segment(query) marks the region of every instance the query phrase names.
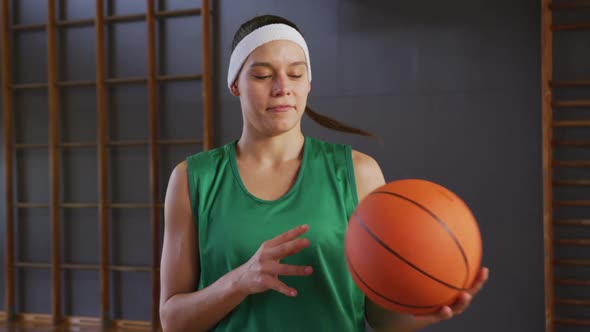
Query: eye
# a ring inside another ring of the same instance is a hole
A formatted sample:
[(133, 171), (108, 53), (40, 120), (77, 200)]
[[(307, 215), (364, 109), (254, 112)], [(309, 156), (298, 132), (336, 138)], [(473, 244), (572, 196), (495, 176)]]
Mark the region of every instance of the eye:
[(253, 75), (256, 79), (261, 80), (263, 80), (271, 77), (271, 75)]
[(297, 78), (297, 79), (302, 77), (304, 75), (300, 74), (302, 75), (288, 75), (293, 78)]

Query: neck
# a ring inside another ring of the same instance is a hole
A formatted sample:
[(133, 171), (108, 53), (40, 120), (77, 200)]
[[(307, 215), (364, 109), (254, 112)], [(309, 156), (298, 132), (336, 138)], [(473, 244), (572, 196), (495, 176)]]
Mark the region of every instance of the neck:
[(303, 147), (304, 137), (300, 130), (291, 130), (282, 134), (275, 136), (267, 136), (259, 135), (246, 131), (243, 132), (236, 146), (237, 156), (243, 159), (253, 159), (260, 162), (271, 163), (283, 162), (300, 158)]

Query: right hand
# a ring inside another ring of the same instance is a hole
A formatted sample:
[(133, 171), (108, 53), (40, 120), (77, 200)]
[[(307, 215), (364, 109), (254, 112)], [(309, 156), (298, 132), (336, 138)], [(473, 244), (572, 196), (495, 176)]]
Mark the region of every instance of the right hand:
[(278, 276), (282, 275), (289, 276), (307, 276), (312, 274), (313, 270), (311, 266), (301, 266), (281, 264), (280, 260), (288, 256), (294, 255), (309, 245), (309, 240), (304, 238), (297, 238), (309, 229), (309, 225), (302, 225), (281, 234), (270, 240), (264, 242), (250, 259), (234, 271), (236, 275), (236, 285), (240, 291), (247, 295), (263, 292), (269, 290), (274, 290), (288, 296), (293, 297), (297, 295), (297, 291), (289, 287), (279, 280)]

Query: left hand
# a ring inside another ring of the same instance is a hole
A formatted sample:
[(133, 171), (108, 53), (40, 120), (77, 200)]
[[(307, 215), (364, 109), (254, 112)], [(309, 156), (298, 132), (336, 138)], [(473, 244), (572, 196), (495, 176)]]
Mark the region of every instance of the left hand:
[(456, 301), (451, 305), (442, 307), (437, 313), (426, 315), (418, 315), (414, 317), (420, 328), (445, 320), (449, 319), (456, 315), (460, 314), (468, 308), (473, 297), (481, 289), (488, 279), (489, 273), (489, 268), (482, 268), (477, 276), (471, 289), (460, 293)]

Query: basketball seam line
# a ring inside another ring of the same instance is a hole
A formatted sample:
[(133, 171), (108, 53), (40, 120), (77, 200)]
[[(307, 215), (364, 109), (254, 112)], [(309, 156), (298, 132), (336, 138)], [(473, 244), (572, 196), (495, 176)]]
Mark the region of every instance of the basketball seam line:
[(349, 259), (347, 255), (346, 256), (346, 260), (351, 270), (361, 283), (366, 287), (372, 292), (381, 298), (387, 301), (401, 306), (415, 308), (426, 309), (435, 308), (439, 306), (440, 305), (430, 305), (426, 306), (412, 305), (399, 302), (392, 299), (378, 292), (374, 289), (366, 282), (364, 280), (359, 274), (352, 263)]
[[(380, 239), (377, 235), (372, 232), (359, 216), (355, 213), (355, 217), (359, 223), (360, 226), (376, 241), (385, 249), (392, 254), (413, 268), (417, 271), (429, 278), (452, 289), (460, 291), (466, 290), (464, 288), (460, 288), (450, 284), (431, 275), (414, 264), (405, 258), (390, 247)], [(425, 208), (417, 203), (410, 200), (402, 196), (398, 196), (397, 194), (390, 193), (393, 195), (407, 200), (414, 203), (421, 208), (424, 209), (428, 212)], [(432, 213), (428, 213), (436, 219), (438, 219)], [(377, 193), (388, 193), (386, 192), (374, 192)]]
[(455, 288), (462, 291), (467, 290), (466, 288), (469, 277), (470, 270), (469, 266), (469, 262), (463, 247), (450, 228), (446, 225), (444, 221), (427, 208), (419, 203), (409, 198), (399, 194), (392, 192), (382, 191), (378, 191), (374, 193), (389, 194), (408, 201), (409, 202), (414, 204), (422, 209), (436, 220), (450, 236), (457, 246), (461, 254), (466, 269), (466, 273), (462, 288)]

